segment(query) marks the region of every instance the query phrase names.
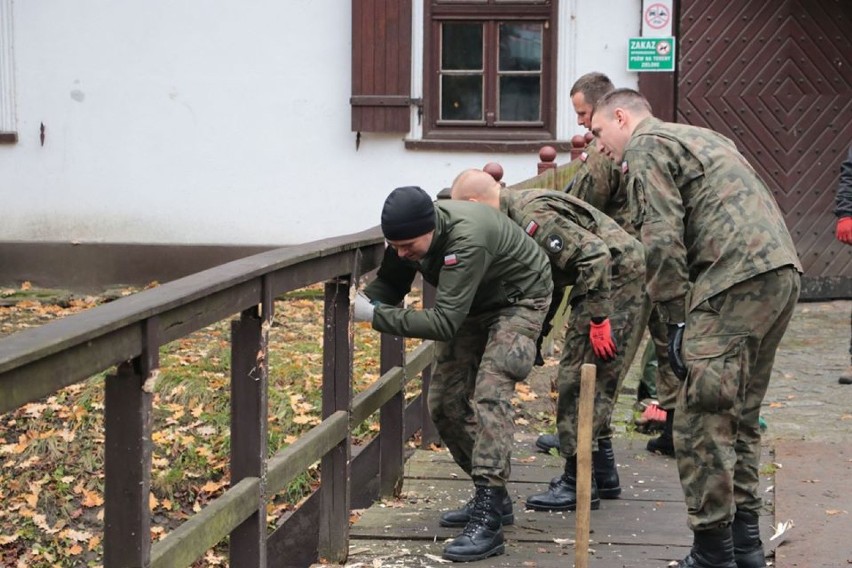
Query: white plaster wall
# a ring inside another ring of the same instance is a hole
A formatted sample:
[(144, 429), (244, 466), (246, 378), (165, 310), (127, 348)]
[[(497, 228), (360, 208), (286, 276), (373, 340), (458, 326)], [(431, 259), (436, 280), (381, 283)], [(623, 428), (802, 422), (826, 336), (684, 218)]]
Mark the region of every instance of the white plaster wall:
[[(363, 134), (359, 151), (350, 128), (350, 2), (346, 0), (248, 0), (244, 2), (149, 0), (130, 4), (105, 0), (44, 0), (14, 2), (14, 52), (19, 143), (0, 146), (0, 240), (214, 244), (288, 244), (357, 231), (376, 225), (384, 197), (395, 186), (415, 183), (436, 194), (461, 170), (495, 160), (503, 163), (509, 183), (534, 175), (537, 155), (459, 153), (405, 150), (401, 135)], [(592, 70), (606, 71), (618, 85), (636, 86), (635, 75), (626, 73), (626, 38), (639, 32), (640, 0), (563, 0), (562, 11), (577, 16), (560, 24), (560, 85), (568, 87), (579, 74)], [(559, 109), (560, 134), (579, 132), (569, 104)], [(45, 145), (39, 145), (39, 124), (45, 123)], [(413, 56), (422, 57), (419, 44)]]

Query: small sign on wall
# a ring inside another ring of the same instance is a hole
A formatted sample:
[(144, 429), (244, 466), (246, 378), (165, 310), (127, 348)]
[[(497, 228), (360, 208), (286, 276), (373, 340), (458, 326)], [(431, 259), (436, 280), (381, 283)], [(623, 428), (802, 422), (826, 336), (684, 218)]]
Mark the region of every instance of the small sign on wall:
[(641, 36), (646, 37), (671, 37), (673, 34), (672, 29), (673, 11), (672, 0), (643, 0)]
[(627, 71), (640, 72), (670, 72), (675, 70), (675, 38), (671, 37), (654, 38), (640, 37), (638, 38), (629, 38)]

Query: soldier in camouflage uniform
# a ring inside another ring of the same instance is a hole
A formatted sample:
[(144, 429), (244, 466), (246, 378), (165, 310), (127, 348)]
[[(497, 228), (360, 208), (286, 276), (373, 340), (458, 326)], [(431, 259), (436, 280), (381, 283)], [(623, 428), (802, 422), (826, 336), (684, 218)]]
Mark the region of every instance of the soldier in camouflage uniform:
[[(436, 203), (419, 187), (396, 188), (385, 201), (382, 216), (382, 230), (389, 244), (375, 280), (355, 297), (355, 320), (370, 321), (375, 330), (398, 335), (436, 340), (436, 356), (427, 404), (436, 428), (458, 464), (475, 482), (475, 496), (464, 508), (443, 514), (442, 526), (465, 526), (463, 532), (446, 546), (443, 557), (457, 561), (475, 560), (504, 553), (502, 525), (513, 523), (512, 504), (505, 487), (509, 478), (513, 425), (511, 400), (516, 382), (526, 379), (535, 359), (535, 343), (548, 308), (553, 288), (547, 256), (520, 228), (498, 212), (480, 204), (448, 201)], [(437, 288), (435, 307), (421, 310), (395, 307), (404, 299), (418, 271), (424, 280)]]
[[(849, 147), (846, 157), (840, 165), (840, 175), (836, 198), (835, 214), (837, 218), (836, 229), (836, 239), (848, 245), (852, 245), (852, 146)], [(838, 380), (839, 384), (852, 384), (852, 362)], [(852, 338), (850, 338), (849, 358), (852, 358)], [(852, 318), (849, 325), (852, 327)]]
[[(573, 178), (564, 186), (564, 191), (590, 204), (610, 217), (632, 236), (639, 238), (637, 207), (623, 182), (622, 166), (601, 151), (595, 142), (591, 141), (576, 161), (578, 165)], [(645, 305), (637, 314), (638, 321), (647, 323), (658, 361), (656, 377), (657, 390), (660, 407), (666, 410), (666, 426), (660, 437), (649, 440), (647, 447), (649, 451), (670, 455), (674, 454), (671, 433), (678, 382), (668, 363), (666, 328), (652, 308), (650, 299), (645, 295)], [(570, 93), (578, 124), (590, 130), (593, 105), (602, 97), (615, 88), (607, 76), (598, 72), (591, 72), (580, 77), (573, 85)], [(547, 452), (550, 447), (556, 447), (558, 440), (552, 435), (546, 434), (539, 437), (535, 445)], [(608, 426), (602, 433), (597, 443), (611, 449), (612, 431)], [(634, 352), (638, 346), (628, 346)], [(641, 334), (636, 337), (637, 344), (641, 339)], [(630, 366), (632, 358), (625, 365)]]
[[(644, 257), (642, 245), (604, 214), (582, 201), (564, 193), (533, 189), (525, 190), (504, 190), (489, 174), (479, 170), (467, 170), (458, 176), (452, 187), (452, 198), (481, 202), (506, 213), (549, 254), (555, 289), (564, 291), (566, 286), (572, 286), (569, 298), (571, 310), (557, 378), (558, 394), (557, 422), (561, 453), (566, 461), (564, 474), (553, 481), (547, 492), (529, 497), (526, 502), (528, 508), (547, 511), (575, 510), (576, 506), (576, 450), (580, 368), (583, 363), (597, 363), (596, 393), (593, 416), (593, 439), (598, 440), (601, 433), (608, 430), (617, 395), (644, 326), (639, 319), (644, 291)], [(592, 509), (600, 508), (599, 495), (615, 499), (621, 492), (613, 451), (610, 445), (607, 452), (596, 449), (594, 456), (595, 473), (592, 477)]]
[(678, 467), (688, 509), (688, 522), (695, 535), (691, 553), (679, 563), (681, 567), (752, 568), (766, 566), (757, 522), (762, 500), (758, 492), (760, 448), (759, 412), (769, 381), (775, 354), (798, 299), (800, 264), (791, 238), (772, 195), (732, 141), (709, 129), (660, 121), (652, 116), (647, 101), (636, 91), (621, 88), (603, 97), (596, 106), (592, 120), (593, 132), (604, 149), (629, 164), (628, 187), (642, 200), (642, 239), (646, 248), (648, 289), (669, 329), (669, 357), (681, 383), (677, 397), (674, 437)]

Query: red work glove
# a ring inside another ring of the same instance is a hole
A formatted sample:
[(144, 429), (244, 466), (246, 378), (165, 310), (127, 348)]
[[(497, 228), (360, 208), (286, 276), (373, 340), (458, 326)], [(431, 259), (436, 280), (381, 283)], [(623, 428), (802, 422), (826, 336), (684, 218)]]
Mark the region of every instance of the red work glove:
[(593, 318), (590, 324), (589, 338), (594, 352), (597, 357), (604, 361), (608, 361), (615, 358), (617, 350), (612, 333), (610, 322), (608, 318)]
[(852, 244), (852, 217), (845, 217), (838, 219), (836, 227), (836, 238), (842, 242), (848, 244)]

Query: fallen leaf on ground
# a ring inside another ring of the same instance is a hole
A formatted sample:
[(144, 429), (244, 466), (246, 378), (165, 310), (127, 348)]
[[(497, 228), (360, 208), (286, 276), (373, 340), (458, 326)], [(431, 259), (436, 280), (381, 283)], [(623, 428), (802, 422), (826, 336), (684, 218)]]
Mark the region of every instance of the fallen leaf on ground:
[(774, 533), (769, 540), (772, 541), (777, 539), (781, 537), (793, 527), (794, 523), (792, 519), (784, 522), (779, 522), (774, 528)]

